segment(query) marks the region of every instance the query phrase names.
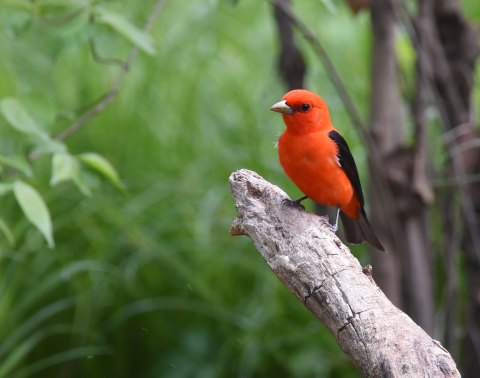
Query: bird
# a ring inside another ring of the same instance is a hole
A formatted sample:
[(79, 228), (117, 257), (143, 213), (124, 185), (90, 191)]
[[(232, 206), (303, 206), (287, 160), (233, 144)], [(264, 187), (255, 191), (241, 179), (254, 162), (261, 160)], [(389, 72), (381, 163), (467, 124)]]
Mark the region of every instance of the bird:
[(285, 94), (280, 101), (271, 106), (272, 111), (281, 113), (286, 126), (285, 130), (278, 140), (278, 153), (280, 163), (285, 173), (305, 195), (289, 203), (299, 207), (304, 199), (309, 198), (318, 204), (337, 208), (337, 218), (332, 230), (337, 231), (339, 214), (342, 221), (345, 238), (349, 243), (361, 243), (365, 241), (380, 251), (385, 251), (384, 247), (375, 234), (369, 222), (364, 208), (365, 202), (360, 179), (354, 159), (345, 139), (334, 127), (331, 120), (327, 103), (318, 95), (305, 89), (295, 89)]

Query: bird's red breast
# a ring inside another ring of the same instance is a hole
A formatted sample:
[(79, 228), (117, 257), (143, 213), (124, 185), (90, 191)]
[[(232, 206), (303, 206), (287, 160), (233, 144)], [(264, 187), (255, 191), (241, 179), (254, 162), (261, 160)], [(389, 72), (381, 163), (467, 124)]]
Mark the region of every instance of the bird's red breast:
[(303, 90), (295, 90), (286, 94), (279, 103), (275, 104), (272, 108), (285, 106), (283, 117), (286, 125), (286, 131), (279, 137), (278, 149), (280, 162), (286, 174), (299, 188), (306, 195), (316, 203), (324, 205), (338, 207), (350, 217), (356, 219), (361, 206), (351, 182), (342, 168), (339, 159), (339, 148), (337, 144), (329, 135), (334, 129), (332, 125), (327, 105), (321, 98), (313, 93)]

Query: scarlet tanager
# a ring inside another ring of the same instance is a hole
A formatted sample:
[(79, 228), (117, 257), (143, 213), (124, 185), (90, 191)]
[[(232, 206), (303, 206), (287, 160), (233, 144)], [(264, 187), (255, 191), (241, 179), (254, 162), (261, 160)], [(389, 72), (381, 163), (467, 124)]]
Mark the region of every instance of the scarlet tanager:
[[(319, 204), (328, 206), (337, 207), (344, 227), (344, 233), (347, 241), (351, 243), (359, 243), (366, 241), (375, 248), (384, 251), (384, 248), (374, 233), (368, 220), (364, 208), (364, 198), (356, 165), (347, 143), (340, 133), (333, 127), (330, 117), (328, 108), (324, 100), (314, 93), (304, 90), (293, 90), (284, 95), (281, 101), (272, 106), (271, 110), (282, 114), (286, 129), (278, 141), (279, 160), (286, 174), (299, 188), (306, 196), (292, 202), (297, 205), (307, 197)], [(334, 228), (336, 232), (338, 222), (338, 211), (337, 220)]]

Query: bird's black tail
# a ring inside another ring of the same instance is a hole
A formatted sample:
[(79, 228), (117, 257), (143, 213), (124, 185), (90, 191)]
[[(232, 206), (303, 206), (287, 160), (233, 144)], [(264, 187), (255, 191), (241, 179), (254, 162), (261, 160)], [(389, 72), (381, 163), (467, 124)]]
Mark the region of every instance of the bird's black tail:
[(356, 219), (351, 219), (348, 215), (341, 211), (340, 210), (340, 215), (342, 222), (345, 236), (346, 240), (350, 243), (361, 243), (365, 241), (369, 243), (372, 246), (381, 251), (385, 251), (383, 246), (374, 233), (368, 220), (365, 211), (361, 207), (359, 217)]

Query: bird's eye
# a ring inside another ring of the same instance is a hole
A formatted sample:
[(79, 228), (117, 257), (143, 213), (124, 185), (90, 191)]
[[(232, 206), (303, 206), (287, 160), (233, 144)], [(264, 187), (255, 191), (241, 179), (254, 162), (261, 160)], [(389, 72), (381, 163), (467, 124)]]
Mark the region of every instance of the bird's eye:
[(311, 107), (311, 105), (307, 103), (305, 103), (301, 105), (300, 108), (302, 112), (307, 112)]

